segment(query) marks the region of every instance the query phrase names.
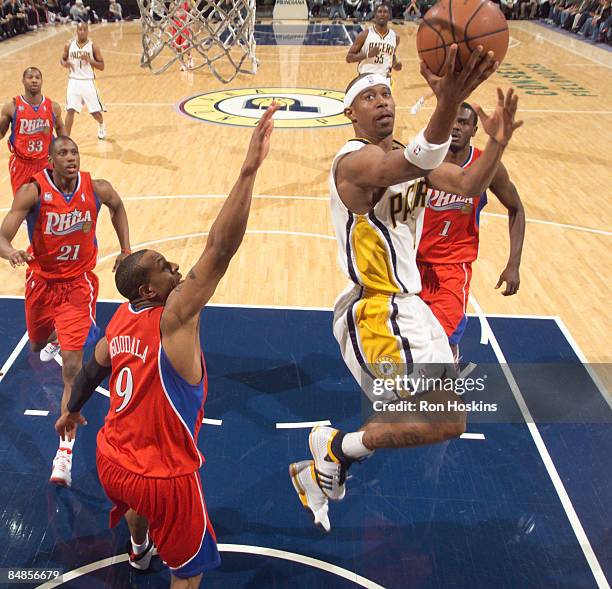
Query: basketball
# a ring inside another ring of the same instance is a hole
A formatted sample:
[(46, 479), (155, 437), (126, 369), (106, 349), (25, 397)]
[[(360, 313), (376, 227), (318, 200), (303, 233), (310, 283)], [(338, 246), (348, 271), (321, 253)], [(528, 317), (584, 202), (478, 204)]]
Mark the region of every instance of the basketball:
[(496, 60), (501, 63), (507, 51), (509, 42), (509, 32), (506, 19), (498, 6), (489, 0), (465, 0), (461, 2), (450, 0), (440, 0), (425, 15), (417, 33), (417, 48), (419, 56), (435, 74), (440, 74), (446, 59), (449, 46), (454, 43), (458, 44), (457, 65), (460, 69), (466, 64), (472, 51), (479, 45), (483, 46), (485, 52), (493, 51)]

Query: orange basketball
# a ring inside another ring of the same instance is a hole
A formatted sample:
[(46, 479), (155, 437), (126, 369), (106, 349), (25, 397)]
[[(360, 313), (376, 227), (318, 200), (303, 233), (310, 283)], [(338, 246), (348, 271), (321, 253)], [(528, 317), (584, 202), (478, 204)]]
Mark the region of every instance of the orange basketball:
[(417, 33), (417, 49), (420, 57), (435, 74), (440, 74), (447, 55), (448, 47), (455, 42), (458, 46), (457, 67), (461, 68), (468, 60), (471, 52), (479, 45), (483, 46), (485, 52), (493, 50), (496, 60), (501, 63), (507, 51), (509, 42), (509, 32), (507, 22), (499, 7), (489, 0), (440, 0), (426, 13)]

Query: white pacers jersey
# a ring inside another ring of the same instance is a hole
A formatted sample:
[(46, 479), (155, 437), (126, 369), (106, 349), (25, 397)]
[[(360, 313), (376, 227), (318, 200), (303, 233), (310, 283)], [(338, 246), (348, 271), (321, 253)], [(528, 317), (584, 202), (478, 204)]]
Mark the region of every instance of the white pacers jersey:
[(416, 262), (416, 254), (423, 227), (424, 212), (427, 200), (427, 187), (423, 178), (405, 182), (389, 187), (371, 211), (366, 214), (356, 214), (349, 211), (340, 198), (335, 181), (335, 174), (338, 161), (343, 156), (364, 147), (368, 142), (362, 139), (352, 139), (335, 155), (329, 178), (332, 220), (338, 243), (338, 260), (341, 268), (350, 280), (355, 284), (380, 293), (420, 293), (421, 281)]
[(393, 63), (393, 58), (396, 48), (396, 35), (394, 31), (389, 28), (386, 34), (382, 37), (372, 25), (368, 30), (368, 33), (362, 48), (362, 51), (367, 54), (376, 46), (380, 47), (380, 51), (377, 56), (367, 58), (359, 62), (358, 69), (359, 74), (372, 73), (389, 76)]
[(70, 71), (69, 78), (79, 80), (93, 80), (95, 76), (93, 69), (90, 63), (82, 59), (83, 55), (87, 54), (90, 60), (94, 60), (93, 53), (93, 44), (91, 40), (88, 40), (83, 47), (79, 47), (77, 40), (72, 40), (69, 47), (68, 60), (70, 67)]

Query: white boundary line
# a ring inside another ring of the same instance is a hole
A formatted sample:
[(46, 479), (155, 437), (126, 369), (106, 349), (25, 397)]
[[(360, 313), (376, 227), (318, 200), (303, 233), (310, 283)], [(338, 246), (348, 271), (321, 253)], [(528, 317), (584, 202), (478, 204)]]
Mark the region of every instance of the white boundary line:
[(352, 46), (353, 42), (351, 38), (345, 25), (343, 24), (342, 23), (342, 28), (349, 42), (349, 46)]
[[(244, 308), (267, 309), (292, 310), (321, 311), (327, 312), (333, 311), (333, 307), (321, 307), (281, 305), (265, 305), (249, 304), (227, 303), (208, 303), (205, 307), (229, 307)], [(506, 314), (502, 313), (498, 314), (488, 313), (485, 317), (494, 318), (536, 319), (551, 320), (555, 320), (558, 316), (551, 315)], [(124, 299), (98, 298), (98, 302), (111, 303), (122, 303), (126, 302)], [(7, 295), (1, 294), (0, 299), (24, 299), (24, 295)], [(478, 317), (477, 313), (467, 313), (468, 317)]]
[[(197, 195), (158, 195), (128, 196), (122, 198), (123, 202), (153, 200), (170, 200), (193, 199), (223, 199), (227, 198), (227, 194), (211, 195)], [(526, 222), (547, 225), (567, 229), (608, 236), (612, 236), (612, 231), (608, 231), (592, 228), (538, 219), (530, 218), (526, 218)], [(255, 195), (252, 199), (289, 200), (299, 200), (329, 202), (329, 197), (321, 196), (304, 196), (282, 195)], [(507, 219), (507, 215), (503, 214), (483, 211), (482, 215), (496, 218)], [(8, 212), (10, 207), (2, 207), (0, 212)], [(312, 236), (315, 234), (309, 234), (295, 233), (299, 235)], [(333, 238), (330, 236), (324, 236), (327, 238)]]
[(320, 420), (322, 421), (298, 422), (279, 422), (275, 424), (277, 429), (287, 429), (310, 428), (316, 426), (331, 426), (331, 422), (328, 420)]
[(485, 435), (481, 433), (465, 433), (460, 435), (461, 440), (462, 439), (479, 440), (485, 440)]
[(597, 374), (589, 363), (582, 351), (573, 337), (569, 329), (560, 317), (555, 317), (556, 324), (574, 351), (603, 397), (612, 410), (612, 399), (605, 386), (601, 381)]
[(202, 420), (202, 424), (221, 426), (223, 422), (221, 419), (203, 418)]
[(28, 409), (24, 411), (24, 415), (31, 416), (41, 416), (45, 417), (48, 416), (49, 412), (48, 410), (36, 410)]
[[(561, 223), (537, 219), (526, 219), (526, 221), (538, 224), (548, 225), (580, 231), (587, 232), (609, 236), (612, 236), (612, 231), (608, 231), (596, 229)], [(507, 214), (494, 213), (490, 212), (484, 212), (484, 211), (480, 214), (487, 216), (495, 217), (498, 218), (507, 219)]]
[(512, 373), (494, 333), (485, 317), (490, 335), (490, 343), (504, 375), (522, 415), (563, 507), (572, 528), (589, 566), (599, 589), (609, 589), (609, 585), (570, 499), (551, 457), (531, 414), (518, 385)]
[[(286, 560), (319, 569), (350, 581), (367, 589), (385, 589), (384, 587), (358, 574), (333, 564), (311, 557), (292, 552), (259, 546), (235, 544), (219, 544), (217, 549), (221, 552), (252, 554)], [(50, 589), (56, 587), (92, 572), (115, 564), (124, 562), (128, 560), (128, 554), (120, 554), (85, 565), (63, 574), (61, 583), (51, 581), (40, 585), (35, 589)]]
[(22, 336), (20, 340), (8, 358), (0, 369), (0, 384), (7, 374), (13, 364), (25, 346), (28, 342), (28, 332), (26, 331)]
[(485, 314), (472, 293), (469, 293), (469, 301), (476, 312), (476, 316), (478, 319), (480, 324), (481, 330), (480, 345), (487, 345), (489, 342), (491, 333), (490, 327), (487, 321)]

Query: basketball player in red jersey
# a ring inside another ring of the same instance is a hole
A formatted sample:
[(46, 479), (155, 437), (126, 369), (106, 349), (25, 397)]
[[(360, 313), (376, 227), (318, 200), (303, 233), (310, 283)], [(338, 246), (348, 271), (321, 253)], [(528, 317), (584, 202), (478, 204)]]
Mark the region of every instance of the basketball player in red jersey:
[(86, 423), (79, 410), (106, 376), (110, 374), (110, 408), (103, 427), (98, 435), (97, 465), (99, 477), (107, 495), (115, 505), (109, 521), (113, 527), (124, 513), (131, 533), (130, 565), (145, 570), (150, 563), (153, 541), (162, 558), (171, 567), (173, 588), (199, 588), (203, 573), (218, 566), (220, 562), (214, 531), (207, 514), (198, 470), (203, 462), (197, 443), (207, 391), (206, 369), (200, 345), (200, 314), (223, 276), (245, 233), (256, 174), (268, 152), (273, 123), (272, 118), (279, 105), (272, 104), (255, 129), (238, 179), (210, 230), (206, 246), (200, 258), (182, 282), (177, 264), (167, 261), (163, 255), (151, 250), (138, 251), (124, 259), (116, 271), (117, 289), (130, 301), (120, 306), (108, 325), (105, 337), (98, 342), (93, 356), (76, 378), (67, 409), (55, 425), (60, 436), (72, 438), (78, 424)]
[[(54, 167), (36, 174), (16, 192), (11, 208), (0, 226), (0, 257), (8, 260), (13, 267), (28, 264), (25, 293), (25, 313), (30, 346), (33, 351), (48, 350), (47, 344), (57, 340), (61, 349), (64, 386), (62, 409), (66, 406), (74, 378), (82, 366), (83, 346), (96, 336), (95, 315), (98, 286), (97, 276), (93, 272), (97, 256), (96, 227), (100, 205), (104, 203), (110, 210), (112, 222), (119, 239), (122, 253), (116, 260), (115, 266), (130, 253), (128, 220), (122, 201), (109, 182), (105, 180), (92, 180), (89, 173), (79, 171), (79, 154), (77, 146), (70, 137), (62, 136), (50, 143), (49, 158)], [(73, 442), (61, 441), (53, 464), (51, 482), (69, 486), (71, 482), (71, 469)], [(30, 244), (28, 251), (17, 250), (11, 244), (23, 220), (27, 221)], [(49, 359), (56, 355), (50, 352)]]
[[(447, 334), (455, 357), (458, 361), (458, 345), (467, 325), (466, 313), (473, 262), (477, 259), (479, 243), (479, 223), (480, 213), (488, 201), (486, 192), (478, 196), (465, 196), (430, 189), (425, 213), (423, 231), (417, 255), (417, 261), (422, 281), (422, 289), (420, 296), (429, 306)], [(525, 216), (523, 206), (516, 188), (512, 182), (504, 165), (500, 163), (489, 187), (508, 211), (510, 244), (510, 251), (507, 264), (500, 276), (495, 289), (507, 283), (502, 294), (508, 296), (516, 294), (520, 285), (519, 269), (525, 230)], [(471, 139), (476, 135), (478, 118), (475, 111), (469, 103), (463, 103), (459, 108), (452, 132), (452, 141), (445, 161), (467, 168), (481, 156), (482, 150), (471, 146)]]
[(13, 98), (11, 102), (4, 105), (0, 115), (0, 139), (12, 128), (8, 143), (11, 154), (9, 161), (10, 178), (14, 196), (20, 186), (29, 181), (31, 177), (48, 166), (48, 152), (54, 129), (57, 136), (65, 135), (60, 105), (42, 94), (42, 73), (38, 68), (30, 66), (23, 73), (22, 80), (25, 94)]

